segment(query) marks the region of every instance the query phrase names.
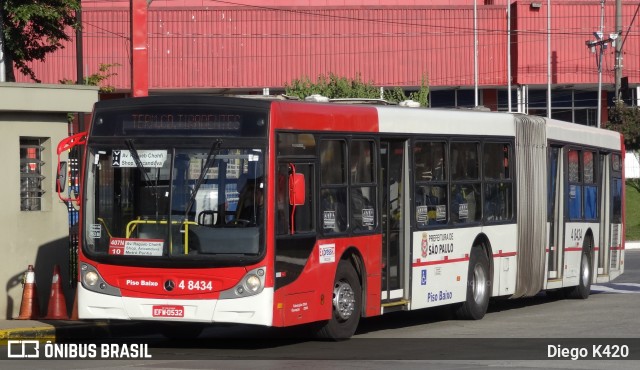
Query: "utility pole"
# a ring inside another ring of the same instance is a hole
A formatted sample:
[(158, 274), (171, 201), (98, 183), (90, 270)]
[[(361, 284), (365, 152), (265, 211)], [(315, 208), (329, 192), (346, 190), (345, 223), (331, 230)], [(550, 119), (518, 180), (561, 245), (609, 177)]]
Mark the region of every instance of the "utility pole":
[(609, 38), (603, 40), (604, 30), (604, 4), (605, 0), (601, 0), (601, 16), (600, 31), (594, 32), (594, 36), (596, 37), (597, 41), (586, 41), (586, 45), (593, 53), (597, 52), (596, 57), (596, 61), (598, 73), (598, 84), (597, 107), (597, 127), (601, 128), (601, 112), (602, 106), (601, 102), (602, 98), (602, 57), (604, 53), (604, 49), (611, 43), (617, 39), (618, 34), (610, 34)]
[(5, 82), (6, 80), (5, 62), (4, 55), (4, 47), (3, 24), (3, 10), (1, 5), (0, 7), (0, 82)]
[[(78, 85), (82, 85), (85, 83), (84, 78), (84, 69), (83, 48), (82, 25), (82, 14), (81, 3), (79, 8), (76, 12), (76, 21), (79, 27), (76, 30), (76, 82)], [(79, 111), (78, 116), (78, 132), (84, 131), (84, 113)], [(69, 134), (74, 134), (73, 129), (73, 125), (70, 125), (71, 129), (69, 130)]]
[[(598, 60), (597, 64), (598, 70), (598, 83), (597, 106), (597, 128), (601, 128), (601, 123), (602, 89), (602, 58), (606, 44), (600, 46), (600, 50), (598, 54)], [(601, 0), (601, 19), (599, 36), (600, 40), (604, 34), (604, 6), (605, 0)]]
[(551, 119), (551, 82), (552, 78), (551, 61), (551, 0), (547, 0), (547, 117)]
[[(615, 96), (614, 101), (621, 99), (621, 86), (623, 62), (622, 48), (623, 40), (618, 40), (615, 44), (615, 67), (614, 65), (615, 73)], [(620, 36), (622, 33), (622, 0), (616, 0), (616, 12), (615, 29), (615, 33)]]
[(477, 0), (474, 0), (474, 5), (473, 9), (474, 17), (474, 58), (474, 93), (475, 107), (479, 107), (478, 88), (478, 45), (477, 22)]
[(507, 92), (507, 96), (508, 108), (507, 110), (510, 114), (512, 111), (512, 88), (511, 81), (512, 77), (511, 64), (511, 14), (510, 12), (511, 0), (507, 0), (507, 9), (506, 7), (507, 15), (507, 87), (508, 85)]
[(148, 96), (148, 91), (149, 78), (148, 71), (149, 67), (148, 56), (148, 7), (151, 1), (143, 0), (130, 0), (130, 27), (131, 61), (131, 81), (132, 97)]

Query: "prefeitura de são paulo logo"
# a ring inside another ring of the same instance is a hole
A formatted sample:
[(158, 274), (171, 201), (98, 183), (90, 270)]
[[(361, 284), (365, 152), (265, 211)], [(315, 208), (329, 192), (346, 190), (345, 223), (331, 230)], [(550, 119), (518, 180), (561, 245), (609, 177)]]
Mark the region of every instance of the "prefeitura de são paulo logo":
[(422, 234), (421, 249), (421, 254), (422, 258), (426, 258), (428, 255), (428, 246), (427, 242), (428, 236), (427, 232), (423, 232)]

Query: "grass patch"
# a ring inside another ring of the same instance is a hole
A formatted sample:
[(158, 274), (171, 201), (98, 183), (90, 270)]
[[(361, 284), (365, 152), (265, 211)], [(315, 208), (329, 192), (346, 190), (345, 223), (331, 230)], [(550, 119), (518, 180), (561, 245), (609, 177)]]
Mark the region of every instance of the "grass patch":
[(640, 241), (640, 192), (628, 185), (626, 187), (626, 234), (626, 240), (631, 241)]

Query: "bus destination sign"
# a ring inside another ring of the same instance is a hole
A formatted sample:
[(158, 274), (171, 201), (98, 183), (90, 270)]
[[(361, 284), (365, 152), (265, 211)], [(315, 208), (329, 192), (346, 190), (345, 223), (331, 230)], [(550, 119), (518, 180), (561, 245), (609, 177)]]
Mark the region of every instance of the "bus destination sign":
[(241, 116), (236, 114), (137, 114), (133, 113), (129, 118), (124, 120), (124, 130), (203, 130), (228, 131), (238, 131), (241, 127)]

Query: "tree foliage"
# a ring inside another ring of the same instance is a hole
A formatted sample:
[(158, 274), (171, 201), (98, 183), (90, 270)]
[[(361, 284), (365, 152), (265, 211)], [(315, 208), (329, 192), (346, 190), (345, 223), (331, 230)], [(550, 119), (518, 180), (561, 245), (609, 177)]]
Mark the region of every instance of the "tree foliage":
[(640, 107), (629, 107), (622, 101), (617, 101), (614, 106), (609, 109), (609, 120), (606, 127), (619, 132), (623, 134), (625, 141), (626, 150), (632, 150), (636, 151), (640, 150)]
[(34, 82), (40, 82), (33, 71), (27, 64), (33, 61), (44, 61), (47, 54), (63, 48), (62, 41), (70, 41), (70, 36), (65, 32), (77, 28), (76, 19), (76, 12), (80, 7), (80, 0), (2, 0), (2, 30), (5, 64), (7, 76), (7, 81), (15, 81), (13, 70), (13, 65), (23, 74), (30, 77)]
[[(624, 136), (626, 150), (631, 152), (640, 160), (640, 107), (630, 107), (625, 105), (624, 102), (619, 100), (609, 110), (609, 120), (606, 127), (619, 132)], [(626, 184), (628, 184), (640, 192), (640, 179), (628, 179)]]
[[(111, 72), (111, 68), (121, 66), (117, 62), (112, 64), (100, 64), (98, 72), (95, 73), (88, 76), (84, 77), (84, 84), (92, 86), (99, 86), (102, 93), (111, 93), (116, 89), (112, 86), (103, 84), (104, 81), (110, 77), (118, 74), (115, 72)], [(76, 82), (70, 79), (64, 79), (59, 82), (65, 84), (75, 84)]]
[[(319, 75), (315, 82), (306, 76), (299, 79), (292, 80), (291, 83), (285, 83), (285, 94), (303, 99), (308, 96), (318, 94), (332, 99), (345, 98), (353, 98), (376, 99), (380, 99), (380, 88), (375, 86), (371, 83), (364, 82), (358, 74), (355, 79), (351, 79), (331, 73), (328, 75)], [(413, 100), (418, 102), (423, 106), (428, 105), (428, 101), (429, 89), (427, 85), (426, 75), (422, 80), (420, 89), (407, 95), (399, 86), (392, 89), (384, 90), (383, 98), (388, 101), (394, 103), (398, 103), (405, 100)]]

